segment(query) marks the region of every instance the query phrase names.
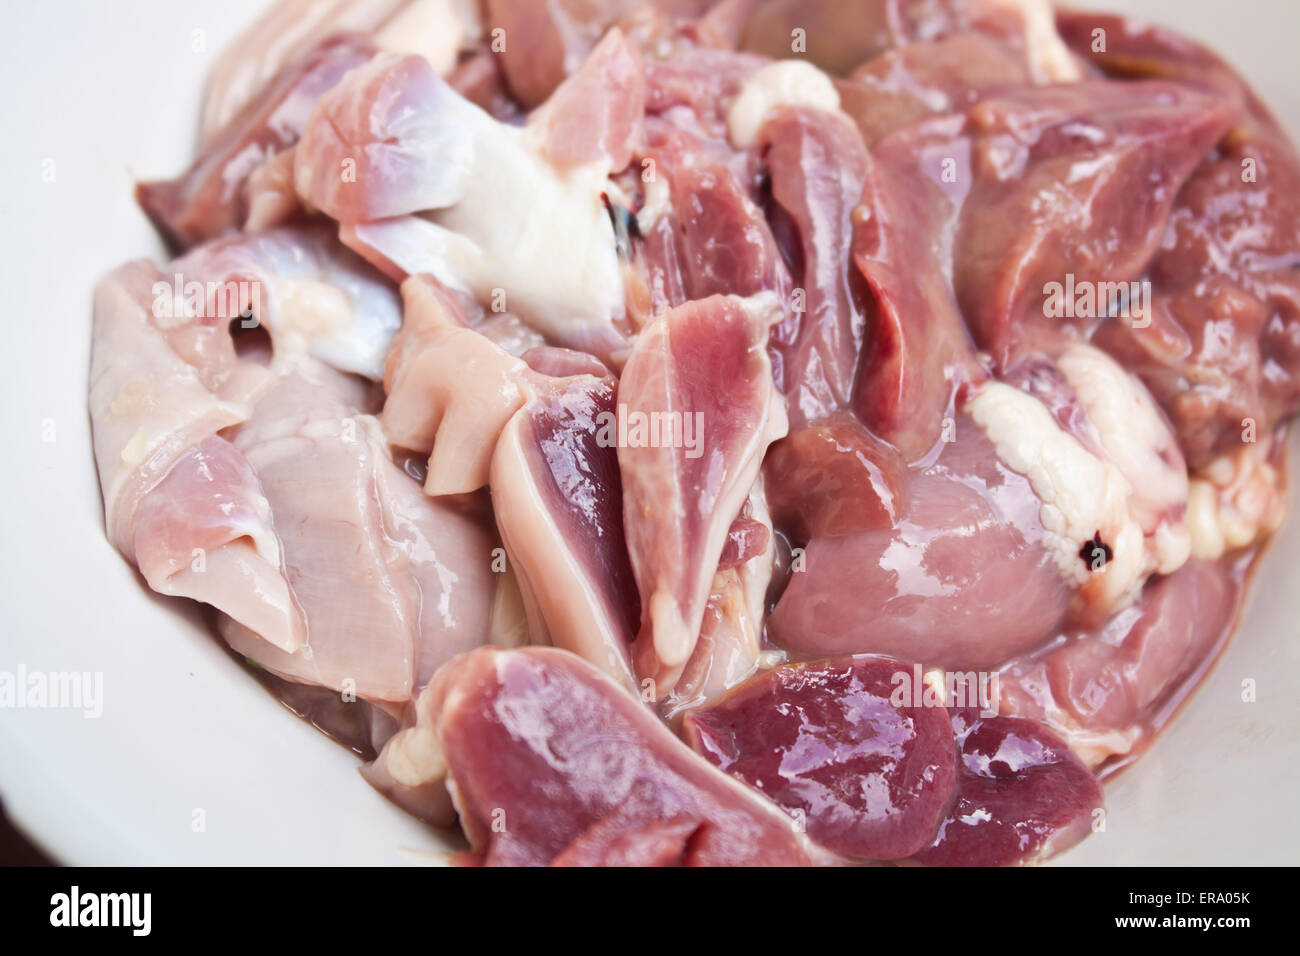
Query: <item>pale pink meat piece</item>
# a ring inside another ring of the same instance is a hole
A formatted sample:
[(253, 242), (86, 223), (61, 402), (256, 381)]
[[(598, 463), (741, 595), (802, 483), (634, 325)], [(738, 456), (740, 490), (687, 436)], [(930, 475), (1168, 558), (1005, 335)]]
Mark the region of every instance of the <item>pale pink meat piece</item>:
[[(440, 79), (423, 56), (380, 53), (320, 98), (302, 133), (295, 166), (296, 189), (311, 204), (346, 226), (451, 206), (463, 198), (479, 152), (500, 147), (479, 135), (497, 122)], [(640, 58), (618, 30), (611, 30), (580, 66), (528, 120), (528, 130), (541, 155), (560, 169), (597, 163), (614, 172), (626, 166), (641, 140), (646, 88)]]
[(521, 113), (521, 108), (508, 91), (500, 65), (500, 56), (487, 49), (482, 49), (460, 60), (453, 72), (446, 77), (448, 84), (467, 100), (498, 120), (515, 121)]
[(405, 811), (434, 826), (450, 827), (456, 824), (456, 812), (446, 785), (446, 765), (435, 735), (437, 714), (434, 708), (437, 704), (429, 685), (411, 703), (405, 716), (406, 722), (387, 738), (375, 759), (362, 768), (362, 775), (373, 787)]
[(902, 520), (911, 483), (910, 472), (896, 449), (875, 437), (851, 414), (839, 413), (792, 430), (789, 436), (772, 446), (764, 461), (765, 486), (776, 523), (795, 544), (804, 544), (814, 539), (895, 526)]
[(727, 112), (747, 78), (770, 62), (766, 57), (724, 49), (688, 46), (667, 58), (647, 58), (645, 65), (647, 88), (646, 113), (712, 140), (727, 140)]
[(866, 288), (850, 257), (853, 238), (852, 211), (860, 203), (869, 165), (868, 153), (857, 130), (843, 115), (826, 111), (788, 108), (777, 111), (759, 131), (759, 149), (765, 149), (772, 199), (784, 211), (792, 228), (798, 264), (792, 268), (794, 286), (803, 292), (796, 315), (774, 331), (775, 350), (781, 355), (779, 374), (789, 401), (792, 428), (851, 405), (853, 381), (864, 333)]
[(256, 167), (248, 176), (246, 188), (247, 209), (242, 228), (245, 233), (255, 233), (288, 223), (300, 213), (302, 208), (293, 184), (293, 171), (296, 151), (292, 147), (276, 153)]
[(287, 576), (307, 624), (307, 646), (289, 655), (241, 627), (226, 626), (223, 633), (233, 647), (282, 677), (321, 685), (374, 701), (400, 702), (408, 700), (441, 662), (485, 641), (496, 578), (491, 569), (492, 536), (452, 501), (429, 499), (391, 457), (375, 419), (356, 410), (365, 391), (322, 365), (306, 365), (297, 373), (286, 374), (258, 403), (251, 418), (234, 433), (233, 441), (259, 475), (282, 545)]
[(790, 301), (791, 278), (778, 244), (764, 217), (757, 153), (734, 151), (727, 139), (727, 112), (746, 78), (765, 65), (765, 59), (724, 50), (687, 47), (668, 59), (646, 59), (646, 144), (641, 158), (618, 183), (641, 206), (634, 221), (638, 240), (632, 247), (631, 264), (638, 281), (629, 308), (640, 306), (646, 320), (671, 307), (716, 294), (751, 295), (761, 291), (776, 291), (784, 308)]
[(853, 260), (868, 284), (873, 300), (855, 385), (853, 409), (874, 434), (894, 445), (912, 463), (930, 452), (942, 435), (944, 419), (951, 417), (959, 387), (987, 377), (979, 363), (950, 285), (946, 244), (959, 206), (961, 187), (944, 184), (941, 167), (948, 154), (935, 151), (930, 144), (947, 142), (962, 123), (960, 117), (946, 117), (912, 125), (873, 148), (861, 206), (854, 214)]
[[(749, 493), (768, 445), (788, 430), (784, 402), (774, 386), (766, 350), (768, 331), (776, 315), (770, 295), (743, 300), (733, 297), (715, 297), (667, 311), (642, 330), (619, 382), (618, 403), (630, 426), (626, 442), (620, 438), (618, 450), (628, 548), (641, 597), (642, 621), (633, 656), (638, 676), (654, 680), (656, 697), (663, 697), (677, 681), (695, 646), (713, 578), (731, 525)], [(640, 441), (630, 429), (635, 415), (647, 429)], [(656, 439), (648, 429), (654, 422), (667, 423), (666, 441), (662, 426)]]
[(1095, 632), (1066, 632), (1061, 647), (1045, 655), (1014, 663), (1001, 678), (1000, 694), (1004, 711), (1037, 719), (1053, 727), (1093, 766), (1111, 757), (1128, 755), (1142, 733), (1160, 726), (1182, 699), (1188, 683), (1200, 676), (1226, 638), (1238, 616), (1243, 590), (1237, 569), (1213, 562), (1194, 560), (1169, 575), (1151, 580), (1141, 601), (1119, 612)]
[(492, 454), (490, 485), (497, 525), (520, 584), (534, 634), (532, 643), (550, 643), (575, 653), (636, 692), (628, 653), (639, 618), (637, 591), (625, 543), (618, 453), (610, 437), (615, 413), (615, 383), (612, 377), (577, 376), (535, 383), (526, 404), (507, 423)]
[(695, 647), (676, 684), (662, 705), (662, 713), (671, 721), (692, 710), (713, 703), (752, 674), (759, 665), (764, 646), (763, 634), (767, 610), (767, 597), (775, 566), (776, 544), (761, 478), (754, 486), (739, 516), (733, 521), (711, 587)]
[(462, 197), (475, 153), (470, 130), (465, 129), (456, 104), (464, 102), (420, 56), (383, 53), (349, 73), (345, 81), (322, 96), (306, 122), (296, 154), (294, 175), (297, 192), (311, 205), (346, 225), (450, 206)]
[(467, 325), (462, 308), (454, 295), (426, 275), (409, 278), (402, 286), (406, 321), (388, 358), (384, 382), (388, 396), (381, 418), (387, 438), (399, 446), (430, 455), (425, 491), (433, 495), (466, 493), (487, 485), (493, 452), (502, 429), (526, 399), (526, 388), (530, 378), (528, 366)]
[(618, 29), (612, 29), (595, 47), (576, 72), (556, 89), (555, 93), (528, 118), (529, 126), (542, 138), (544, 155), (561, 168), (599, 162), (614, 173), (627, 166), (642, 140), (646, 97), (644, 72), (641, 57)]
[(1055, 697), (1082, 726), (1122, 728), (1132, 724), (1201, 664), (1235, 618), (1239, 599), (1240, 586), (1228, 569), (1210, 562), (1193, 561), (1166, 577), (1154, 580), (1146, 599), (1135, 612), (1118, 615), (1097, 639), (1076, 641), (1050, 655), (1046, 662)]
[(856, 122), (869, 148), (884, 137), (928, 116), (962, 111), (998, 88), (1026, 85), (1030, 79), (1027, 64), (1011, 54), (1005, 44), (985, 33), (958, 33), (932, 42), (909, 44), (885, 52), (854, 70), (847, 78), (836, 82), (843, 111)]
[(468, 492), (490, 484), (496, 522), (527, 608), (532, 640), (573, 650), (631, 687), (633, 683), (628, 654), (638, 616), (637, 594), (626, 552), (614, 416), (614, 381), (596, 359), (566, 349), (530, 349), (536, 369), (463, 323), (464, 311), (454, 295), (427, 276), (405, 282), (406, 323), (389, 358), (383, 423), (389, 441), (429, 455), (425, 492), (438, 495)]
[(207, 242), (190, 250), (171, 265), (184, 287), (200, 282), (203, 314), (224, 323), (238, 321), (237, 329), (264, 328), (271, 338), (274, 353), (267, 360), (273, 368), (292, 363), (299, 356), (306, 353), (342, 371), (379, 379), (393, 338), (403, 321), (398, 292), (384, 277), (340, 243), (331, 229), (318, 223), (272, 228), (253, 235), (239, 235)]
[(162, 305), (172, 305), (170, 286), (150, 263), (139, 261), (125, 265), (102, 279), (96, 290), (89, 405), (108, 536), (127, 559), (137, 564), (152, 588), (166, 594), (182, 594), (207, 603), (260, 630), (273, 645), (292, 651), (303, 642), (303, 624), (282, 571), (282, 556), (260, 485), (244, 458), (218, 434), (248, 417), (249, 383), (235, 368), (235, 355), (226, 326), (173, 317)]
[(955, 442), (947, 444), (935, 464), (911, 476), (904, 509), (896, 525), (812, 539), (768, 623), (772, 638), (780, 645), (811, 657), (851, 653), (885, 654), (949, 669), (989, 669), (1034, 649), (1052, 637), (1062, 621), (1073, 591), (1049, 552), (1038, 516), (1041, 504), (1027, 480), (1002, 465), (984, 434), (970, 420), (958, 419)]
[(271, 523), (270, 507), (257, 477), (243, 455), (226, 440), (214, 435), (185, 452), (173, 465), (165, 477), (146, 494), (137, 513), (133, 536), (134, 554), (142, 575), (156, 592), (185, 597), (214, 606), (288, 654), (303, 646), (306, 637), (302, 618), (294, 604), (280, 565), (280, 546)]
[(716, 294), (751, 295), (764, 290), (776, 291), (784, 307), (790, 303), (791, 278), (780, 248), (763, 215), (758, 156), (754, 151), (736, 152), (727, 140), (727, 112), (746, 79), (765, 64), (764, 59), (723, 50), (689, 48), (666, 60), (647, 60), (646, 145), (635, 182), (623, 181), (624, 189), (644, 200), (636, 222), (645, 240), (634, 247), (633, 265), (644, 284), (650, 318), (669, 307)]
[(137, 201), (171, 244), (181, 248), (241, 227), (248, 211), (247, 178), (272, 156), (294, 145), (320, 95), (337, 84), (346, 72), (368, 60), (374, 49), (367, 41), (349, 35), (327, 39), (300, 58), (289, 63), (205, 145), (192, 166), (178, 178), (168, 181), (141, 182), (137, 187)]
[[(693, 18), (706, 12), (714, 0), (653, 0), (643, 5), (637, 0), (552, 0), (543, 4), (531, 0), (485, 0), (485, 21), (490, 27), (503, 30), (504, 48), (499, 51), (505, 76), (512, 93), (525, 107), (531, 109), (543, 103), (586, 58), (605, 32), (640, 5), (650, 7), (669, 18)], [(653, 33), (661, 34), (662, 26)]]
[(574, 350), (549, 346), (535, 346), (522, 352), (519, 357), (534, 371), (550, 377), (563, 378), (578, 375), (587, 375), (603, 378), (611, 374), (610, 370), (594, 356)]
[[(341, 219), (340, 239), (397, 282), (424, 273), (495, 308), (508, 296), (509, 310), (556, 345), (582, 350), (617, 366), (627, 350), (623, 289), (614, 231), (604, 203), (610, 162), (625, 162), (640, 124), (607, 130), (584, 145), (568, 143), (570, 129), (592, 110), (616, 117), (642, 102), (641, 72), (627, 67), (636, 58), (613, 32), (589, 65), (570, 78), (553, 103), (523, 130), (497, 121), (442, 82), (422, 56), (383, 54), (340, 84), (313, 114), (306, 137), (296, 150), (295, 183), (306, 202)], [(571, 145), (590, 161), (571, 169), (553, 161), (549, 151), (560, 150), (566, 163), (576, 158)], [(339, 166), (355, 158), (356, 178), (338, 176)], [(610, 99), (604, 106), (593, 106), (595, 93)], [(555, 243), (557, 229), (574, 241)]]
[(200, 135), (200, 148), (206, 148), (248, 103), (259, 95), (285, 67), (299, 60), (324, 41), (340, 34), (371, 35), (416, 0), (274, 0), (263, 14), (219, 55), (205, 86)]
[(100, 280), (95, 293), (89, 402), (109, 539), (130, 558), (135, 515), (144, 494), (161, 479), (180, 455), (217, 432), (248, 417), (248, 405), (224, 399), (218, 393), (221, 369), (211, 365), (233, 361), (233, 348), (206, 367), (190, 363), (173, 348), (169, 335), (173, 327), (160, 327), (154, 316), (158, 287), (169, 287), (153, 264), (140, 260), (124, 265)]
[[(804, 57), (829, 73), (845, 75), (858, 65), (891, 50), (942, 39), (956, 34), (975, 32), (994, 38), (1007, 48), (1006, 57), (1025, 64), (1034, 82), (1043, 83), (1076, 80), (1079, 71), (1056, 33), (1052, 21), (1052, 7), (1048, 0), (854, 0), (770, 0), (759, 5), (744, 28), (742, 47), (777, 58)], [(802, 37), (802, 46), (793, 44), (796, 37)]]
[(717, 163), (685, 163), (679, 167), (671, 166), (673, 152), (690, 148), (684, 143), (668, 141), (657, 155), (656, 175), (666, 178), (671, 210), (655, 222), (640, 248), (637, 265), (643, 272), (652, 314), (711, 296), (731, 294), (749, 296), (765, 291), (777, 292), (782, 303), (788, 302), (792, 283), (778, 247), (759, 210), (732, 169)]
[(486, 19), (493, 29), (501, 29), (506, 48), (500, 54), (507, 83), (515, 98), (530, 110), (545, 101), (596, 41), (599, 35), (599, 27), (586, 22), (586, 14), (600, 10), (600, 4), (566, 0), (552, 4), (539, 4), (523, 0), (484, 0)]

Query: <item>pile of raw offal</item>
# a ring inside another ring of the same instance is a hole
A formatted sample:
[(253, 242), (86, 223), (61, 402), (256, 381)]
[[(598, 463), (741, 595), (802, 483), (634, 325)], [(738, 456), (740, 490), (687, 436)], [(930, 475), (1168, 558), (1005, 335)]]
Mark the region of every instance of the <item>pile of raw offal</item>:
[(459, 824), (471, 845), (463, 860), (495, 864), (1022, 863), (1066, 849), (1105, 820), (1099, 778), (1139, 756), (1210, 665), (1235, 625), (1249, 568), (1283, 514), (1282, 430), (1300, 395), (1300, 160), (1268, 109), (1215, 55), (1175, 34), (1110, 16), (1053, 13), (1041, 0), (484, 0), (280, 2), (217, 63), (206, 95), (197, 160), (176, 180), (139, 184), (139, 201), (179, 259), (130, 262), (103, 279), (96, 294), (90, 406), (109, 537), (156, 591), (210, 604), (218, 633), (286, 702), (366, 757), (365, 776), (390, 799), (438, 827)]

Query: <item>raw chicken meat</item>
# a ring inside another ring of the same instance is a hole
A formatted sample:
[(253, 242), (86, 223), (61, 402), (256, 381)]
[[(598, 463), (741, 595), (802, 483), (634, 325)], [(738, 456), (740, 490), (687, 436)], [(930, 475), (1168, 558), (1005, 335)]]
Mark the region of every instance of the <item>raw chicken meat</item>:
[(149, 584), (162, 593), (180, 594), (208, 603), (263, 634), (269, 644), (290, 653), (305, 643), (303, 622), (283, 573), (280, 547), (260, 483), (245, 459), (219, 432), (248, 419), (250, 385), (234, 368), (234, 352), (226, 330), (184, 321), (161, 326), (154, 313), (162, 276), (148, 263), (133, 261), (103, 279), (96, 292), (90, 407), (109, 540), (129, 559), (137, 563)]
[(284, 653), (292, 654), (306, 646), (306, 623), (291, 596), (289, 582), (281, 571), (282, 551), (271, 522), (271, 510), (257, 474), (237, 448), (215, 434), (187, 450), (171, 466), (162, 480), (145, 495), (136, 514), (132, 538), (135, 559), (148, 584), (159, 593), (182, 596), (213, 605)]
[(534, 629), (534, 643), (549, 643), (576, 653), (632, 688), (634, 683), (628, 653), (640, 612), (624, 534), (624, 513), (618, 454), (612, 443), (602, 440), (601, 424), (615, 417), (615, 384), (612, 378), (580, 374), (545, 382), (507, 423), (494, 451), (491, 468), (492, 499), (502, 539), (515, 566)]
[(1036, 722), (1017, 717), (984, 717), (968, 708), (954, 712), (953, 723), (960, 747), (955, 801), (933, 844), (910, 860), (923, 865), (982, 866), (1030, 863), (1064, 851), (1086, 836), (1104, 818), (1101, 785), (1064, 742)]
[(759, 7), (744, 29), (744, 47), (776, 57), (790, 57), (792, 29), (801, 30), (807, 43), (806, 55), (818, 66), (834, 74), (847, 74), (856, 66), (892, 50), (971, 31), (981, 32), (999, 40), (1025, 62), (1035, 82), (1067, 82), (1079, 79), (1079, 70), (1054, 28), (1049, 0), (867, 0), (847, 5), (835, 0), (774, 0)]
[(492, 865), (994, 865), (1036, 863), (1080, 841), (1102, 819), (1102, 781), (1148, 748), (1212, 664), (1236, 624), (1252, 565), (1284, 516), (1286, 421), (1300, 406), (1300, 156), (1266, 106), (1215, 54), (1164, 29), (1023, 0), (281, 0), (217, 61), (206, 95), (196, 160), (180, 178), (138, 185), (139, 204), (180, 257), (164, 267), (128, 261), (96, 289), (89, 402), (108, 538), (155, 591), (211, 605), (217, 632), (287, 706), (365, 758), (364, 778), (400, 807), (435, 827), (461, 826), (471, 845), (457, 862)]
[[(790, 580), (768, 623), (775, 642), (807, 656), (835, 656), (847, 653), (883, 653), (953, 670), (990, 669), (1051, 639), (1069, 606), (1071, 587), (1053, 560), (1039, 516), (1039, 500), (1027, 479), (1004, 465), (976, 424), (964, 419), (956, 423), (957, 440), (945, 446), (936, 463), (907, 477), (906, 504), (892, 521), (885, 517), (886, 503), (868, 498), (861, 511), (839, 498), (849, 521), (805, 542), (802, 567)], [(856, 479), (864, 490), (875, 488), (865, 474)], [(863, 520), (872, 504), (877, 518), (873, 523)], [(852, 465), (867, 472), (864, 461), (856, 457)]]
[(914, 463), (931, 453), (945, 434), (945, 422), (952, 420), (958, 388), (984, 379), (987, 373), (978, 360), (955, 298), (947, 262), (958, 198), (942, 173), (948, 154), (933, 145), (944, 141), (961, 122), (960, 117), (948, 116), (908, 126), (873, 149), (861, 204), (854, 211), (853, 261), (869, 286), (873, 304), (860, 356), (852, 408), (864, 424)]
[(756, 669), (764, 658), (763, 635), (768, 593), (776, 566), (776, 542), (761, 477), (755, 484), (738, 517), (733, 521), (713, 580), (695, 648), (671, 692), (663, 702), (663, 714), (672, 721), (691, 710), (717, 701)]
[[(423, 57), (382, 54), (350, 75), (318, 103), (296, 152), (294, 183), (306, 203), (340, 220), (342, 241), (395, 278), (428, 273), (449, 287), (468, 292), (482, 302), (503, 303), (557, 343), (615, 359), (627, 349), (618, 323), (624, 316), (621, 275), (602, 195), (615, 163), (627, 161), (639, 124), (612, 128), (601, 125), (585, 144), (554, 145), (551, 138), (592, 119), (592, 97), (610, 99), (594, 113), (602, 118), (640, 109), (642, 88), (635, 55), (615, 31), (524, 130), (496, 121), (439, 79)], [(568, 230), (577, 241), (566, 245), (550, 241), (553, 229)]]
[(953, 728), (944, 707), (898, 706), (891, 700), (898, 685), (894, 675), (911, 672), (911, 666), (884, 658), (866, 657), (822, 661), (813, 665), (785, 665), (755, 679), (714, 707), (687, 715), (685, 737), (707, 759), (759, 790), (779, 805), (805, 819), (809, 838), (845, 857), (870, 860), (892, 860), (907, 857), (931, 845), (952, 800), (956, 773), (953, 761)]
[(406, 449), (430, 454), (424, 489), (431, 495), (467, 493), (485, 487), (496, 442), (507, 422), (526, 400), (525, 389), (530, 378), (527, 364), (468, 326), (458, 299), (431, 277), (416, 276), (402, 284), (405, 313), (404, 325), (389, 355), (384, 378), (387, 395), (381, 419), (389, 441)]
[(865, 284), (850, 261), (853, 230), (850, 215), (861, 199), (870, 160), (860, 136), (842, 113), (787, 106), (770, 115), (759, 133), (759, 149), (765, 149), (774, 216), (778, 208), (795, 246), (791, 250), (793, 283), (803, 294), (790, 328), (778, 329), (776, 350), (780, 353), (780, 374), (789, 403), (791, 424), (795, 427), (851, 405), (854, 373), (865, 330)]
[(775, 806), (727, 778), (691, 752), (639, 702), (576, 657), (554, 649), (532, 648), (510, 651), (486, 648), (461, 657), (442, 670), (429, 688), (432, 740), (447, 768), (450, 789), (477, 862), (492, 865), (801, 865), (829, 855), (807, 844), (792, 821)]
[(633, 651), (637, 674), (653, 682), (652, 695), (662, 697), (676, 684), (696, 645), (714, 571), (718, 565), (732, 520), (739, 512), (757, 476), (767, 445), (787, 432), (785, 409), (775, 390), (765, 346), (776, 313), (769, 296), (748, 299), (713, 297), (665, 312), (641, 332), (618, 385), (618, 406), (627, 423), (619, 422), (618, 461), (623, 487), (623, 508), (628, 550), (641, 599), (642, 621)]
[(1169, 77), (1216, 95), (1237, 107), (1236, 125), (1211, 157), (1200, 163), (1174, 201), (1158, 254), (1150, 264), (1151, 328), (1141, 335), (1119, 324), (1098, 332), (1097, 341), (1143, 379), (1172, 421), (1190, 465), (1205, 470), (1241, 448), (1244, 423), (1253, 422), (1262, 436), (1300, 408), (1300, 391), (1294, 373), (1300, 330), (1300, 280), (1297, 276), (1296, 220), (1300, 190), (1300, 155), (1267, 108), (1232, 70), (1211, 52), (1182, 37), (1157, 27), (1116, 22), (1115, 18), (1064, 16), (1061, 21), (1063, 36), (1085, 56), (1088, 48), (1080, 36), (1085, 30), (1115, 28), (1113, 54), (1125, 75)]
[(461, 304), (431, 277), (412, 277), (403, 286), (407, 320), (389, 360), (383, 423), (390, 442), (430, 455), (424, 490), (432, 496), (469, 492), (490, 484), (497, 526), (527, 604), (534, 639), (573, 650), (632, 686), (627, 653), (638, 611), (623, 532), (622, 503), (617, 454), (613, 442), (600, 440), (599, 424), (614, 415), (614, 380), (599, 362), (584, 354), (543, 347), (524, 352), (536, 368), (463, 323)]
[(244, 190), (247, 182), (264, 163), (294, 146), (318, 97), (333, 86), (351, 69), (367, 62), (374, 48), (363, 39), (342, 35), (324, 40), (303, 56), (291, 61), (211, 137), (190, 169), (175, 180), (141, 183), (137, 188), (137, 198), (158, 229), (175, 246), (182, 248), (242, 226), (250, 201)]
[[(306, 353), (338, 369), (379, 380), (394, 336), (403, 321), (398, 297), (388, 283), (363, 261), (344, 249), (327, 230), (305, 226), (269, 229), (252, 236), (230, 238), (208, 243), (175, 261), (174, 268), (188, 282), (201, 282), (205, 290), (215, 290), (202, 305), (211, 316), (241, 320), (241, 327), (256, 322), (268, 332), (274, 349), (273, 364), (284, 363)], [(233, 288), (238, 293), (222, 306), (216, 299)]]
[(249, 27), (218, 59), (206, 88), (200, 142), (206, 147), (222, 128), (270, 83), (274, 75), (287, 66), (304, 58), (310, 48), (338, 34), (365, 34), (377, 48), (398, 52), (416, 52), (425, 56), (440, 74), (447, 74), (455, 64), (458, 52), (476, 39), (482, 28), (473, 0), (286, 0), (271, 5), (264, 16)]
[(637, 10), (638, 0), (559, 0), (542, 4), (527, 0), (485, 0), (486, 19), (501, 31), (506, 43), (500, 51), (508, 84), (515, 98), (526, 108), (531, 109), (547, 101), (566, 77), (589, 59), (589, 53), (609, 28), (616, 27), (624, 16), (650, 15), (694, 17), (707, 12), (713, 0), (649, 0), (650, 11)]
[(1207, 663), (1230, 629), (1238, 613), (1242, 587), (1234, 569), (1203, 561), (1194, 561), (1152, 583), (1142, 603), (1129, 608), (1106, 623), (1098, 638), (1086, 633), (1069, 634), (1063, 646), (1044, 655), (1011, 665), (1000, 686), (1005, 706), (1010, 712), (1038, 718), (1060, 732), (1086, 762), (1093, 766), (1115, 755), (1128, 756), (1136, 741), (1133, 731), (1147, 724), (1160, 724), (1167, 716), (1170, 692)]
[(975, 31), (891, 49), (861, 65), (836, 85), (844, 112), (856, 122), (869, 148), (886, 136), (927, 117), (966, 111), (984, 95), (1000, 88), (1026, 85), (1030, 79), (1027, 64), (1018, 61), (997, 38)]
[[(963, 313), (978, 342), (1006, 369), (1041, 333), (1042, 291), (1049, 281), (1064, 282), (1068, 272), (1077, 288), (1109, 282), (1125, 288), (1142, 274), (1158, 248), (1175, 195), (1200, 160), (1230, 128), (1234, 113), (1228, 104), (1178, 85), (1155, 82), (1087, 81), (1066, 86), (1028, 89), (986, 98), (968, 112), (965, 125), (954, 141), (934, 146), (946, 155), (968, 156), (972, 181), (964, 197), (952, 250), (953, 281)], [(988, 226), (990, 222), (1015, 224), (1004, 233)], [(1021, 318), (1025, 312), (1037, 312), (1037, 321)]]
[(234, 434), (233, 442), (261, 478), (282, 544), (287, 577), (307, 625), (307, 642), (297, 653), (286, 654), (244, 627), (228, 626), (223, 634), (235, 649), (278, 675), (383, 702), (406, 702), (450, 656), (484, 643), (495, 583), (490, 564), (491, 536), (450, 502), (427, 498), (389, 455), (376, 418), (359, 413), (351, 400), (359, 388), (326, 369), (308, 367), (281, 377)]

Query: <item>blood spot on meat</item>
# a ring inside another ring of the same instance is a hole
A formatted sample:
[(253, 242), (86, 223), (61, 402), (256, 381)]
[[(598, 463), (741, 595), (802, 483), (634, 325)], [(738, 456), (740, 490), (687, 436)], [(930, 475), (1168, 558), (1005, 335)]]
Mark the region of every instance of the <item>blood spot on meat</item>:
[(1103, 568), (1113, 559), (1113, 549), (1101, 540), (1100, 530), (1094, 532), (1093, 538), (1083, 544), (1079, 552), (1080, 557), (1088, 569), (1095, 571)]

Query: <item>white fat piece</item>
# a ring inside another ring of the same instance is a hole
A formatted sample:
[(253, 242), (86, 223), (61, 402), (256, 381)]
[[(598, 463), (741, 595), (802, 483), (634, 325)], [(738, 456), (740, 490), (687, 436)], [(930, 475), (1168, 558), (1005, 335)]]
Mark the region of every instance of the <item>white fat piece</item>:
[(1050, 0), (991, 0), (994, 6), (1017, 14), (1023, 23), (1026, 50), (1029, 58), (1029, 65), (1034, 78), (1038, 83), (1077, 82), (1082, 79), (1082, 73), (1076, 60), (1060, 36), (1055, 25), (1055, 16)]
[(1284, 521), (1287, 509), (1285, 482), (1282, 474), (1269, 460), (1272, 450), (1271, 439), (1243, 445), (1241, 451), (1220, 457), (1190, 482), (1187, 516), (1192, 554), (1197, 558), (1215, 560), (1227, 552), (1254, 544), (1278, 529)]
[(381, 377), (387, 346), (391, 341), (391, 331), (387, 340), (365, 343), (364, 347), (355, 351), (342, 349), (340, 345), (354, 326), (356, 307), (345, 291), (329, 282), (310, 278), (270, 276), (266, 283), (277, 307), (275, 312), (277, 349), (281, 356), (298, 356), (326, 351), (331, 356), (319, 355), (324, 360), (344, 358), (347, 363), (373, 378)]
[(1184, 518), (1189, 496), (1188, 470), (1174, 434), (1144, 385), (1104, 352), (1087, 345), (1075, 344), (1065, 351), (1056, 363), (1094, 426), (1096, 439), (1106, 457), (1118, 467), (1133, 489), (1128, 508), (1141, 526), (1159, 573), (1169, 574), (1187, 561), (1192, 546)]
[[(1009, 385), (996, 381), (985, 384), (970, 400), (966, 409), (994, 445), (998, 456), (1010, 469), (1026, 477), (1040, 500), (1040, 519), (1047, 537), (1047, 546), (1063, 576), (1085, 593), (1090, 603), (1111, 606), (1137, 588), (1146, 566), (1142, 530), (1129, 512), (1128, 503), (1133, 489), (1118, 467), (1095, 456), (1057, 423), (1050, 411), (1036, 398)], [(1096, 536), (1111, 549), (1111, 560), (1092, 571), (1080, 557), (1080, 550)]]
[(671, 211), (671, 195), (666, 177), (655, 176), (643, 182), (644, 199), (641, 208), (636, 214), (638, 227), (643, 235), (649, 235), (655, 224)]
[(275, 340), (276, 364), (291, 363), (308, 354), (340, 370), (378, 380), (382, 378), (384, 362), (401, 321), (400, 305), (391, 287), (369, 274), (363, 266), (332, 254), (329, 248), (298, 240), (292, 232), (270, 232), (259, 238), (250, 254), (267, 299), (261, 317)]
[(827, 111), (839, 111), (840, 97), (832, 81), (825, 73), (806, 61), (793, 59), (775, 62), (758, 70), (745, 81), (727, 116), (728, 135), (734, 147), (744, 149), (756, 144), (762, 128), (771, 114), (781, 107), (803, 107)]
[(374, 33), (373, 38), (377, 46), (384, 50), (399, 53), (412, 53), (424, 56), (440, 76), (447, 76), (456, 65), (460, 50), (467, 45), (477, 24), (465, 17), (475, 17), (474, 12), (456, 0), (412, 0)]
[[(1002, 382), (987, 383), (970, 399), (966, 410), (987, 434), (1004, 464), (1027, 478), (1041, 503), (1040, 519), (1048, 537), (1048, 547), (1066, 579), (1077, 585), (1088, 604), (1110, 609), (1132, 598), (1150, 573), (1171, 573), (1187, 561), (1192, 551), (1192, 534), (1188, 527), (1189, 485), (1185, 462), (1169, 426), (1144, 386), (1110, 357), (1090, 346), (1077, 344), (1065, 350), (1057, 365), (1086, 415), (1090, 447), (1065, 430), (1040, 400)], [(1079, 556), (1096, 537), (1112, 551), (1105, 566), (1091, 567)]]
[(357, 227), (361, 237), (384, 235), (383, 246), (407, 272), (431, 272), (445, 285), (471, 293), (478, 301), (518, 314), (548, 337), (563, 341), (568, 327), (601, 324), (624, 313), (623, 284), (613, 228), (601, 197), (608, 187), (609, 168), (600, 162), (561, 171), (545, 159), (533, 131), (501, 123), (459, 96), (447, 98), (448, 122), (463, 130), (472, 145), (472, 159), (456, 203), (413, 217)]

